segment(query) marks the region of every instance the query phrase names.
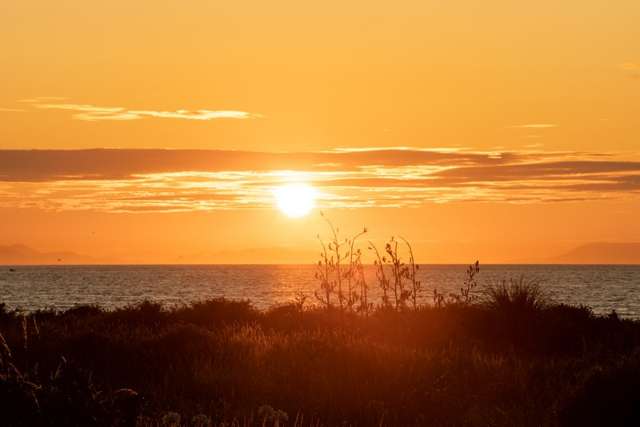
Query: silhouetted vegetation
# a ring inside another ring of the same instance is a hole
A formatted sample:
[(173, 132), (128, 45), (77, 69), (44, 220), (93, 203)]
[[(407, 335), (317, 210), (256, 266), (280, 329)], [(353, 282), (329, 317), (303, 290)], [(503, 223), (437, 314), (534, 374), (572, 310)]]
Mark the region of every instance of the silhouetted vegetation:
[[(149, 302), (113, 311), (104, 311), (96, 307), (80, 307), (63, 312), (41, 311), (26, 315), (0, 308), (0, 394), (2, 426), (160, 426), (277, 425), (502, 426), (620, 425), (637, 424), (640, 414), (640, 323), (615, 316), (597, 317), (587, 308), (558, 305), (546, 300), (535, 283), (518, 280), (502, 283), (480, 294), (472, 282), (462, 287), (478, 297), (449, 296), (430, 306), (396, 303), (394, 290), (390, 290), (391, 304), (368, 308), (365, 313), (350, 307), (348, 296), (328, 307), (305, 306), (304, 299), (262, 312), (245, 301), (210, 300), (170, 310)], [(468, 274), (473, 281), (478, 266), (474, 264)]]

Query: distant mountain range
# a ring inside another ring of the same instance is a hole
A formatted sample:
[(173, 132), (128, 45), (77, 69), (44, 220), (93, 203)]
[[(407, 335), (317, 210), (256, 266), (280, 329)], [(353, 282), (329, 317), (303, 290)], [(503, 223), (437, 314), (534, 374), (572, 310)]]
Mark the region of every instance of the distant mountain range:
[(640, 243), (610, 243), (600, 242), (598, 243), (591, 243), (580, 246), (560, 256), (554, 257), (546, 260), (551, 263), (568, 264), (640, 264)]
[(13, 245), (0, 245), (0, 264), (11, 265), (46, 264), (90, 264), (99, 263), (100, 261), (88, 256), (78, 254), (71, 252), (40, 252), (24, 245), (15, 244)]
[[(516, 263), (527, 262), (559, 264), (640, 264), (640, 243), (613, 243), (599, 242), (582, 245), (562, 255), (543, 259), (527, 260), (520, 260)], [(259, 248), (221, 251), (209, 254), (202, 253), (176, 259), (175, 263), (208, 263), (229, 264), (238, 263), (239, 258), (244, 263), (307, 263), (314, 259), (317, 253), (291, 248)], [(0, 265), (61, 264), (115, 264), (118, 260), (106, 260), (66, 251), (58, 252), (42, 252), (20, 244), (0, 245)]]
[(181, 257), (177, 262), (199, 263), (236, 264), (240, 263), (249, 264), (261, 264), (265, 263), (274, 264), (305, 264), (312, 263), (318, 256), (318, 251), (310, 251), (303, 248), (287, 247), (265, 247), (261, 248), (230, 249), (209, 253), (202, 253), (196, 254), (186, 257)]

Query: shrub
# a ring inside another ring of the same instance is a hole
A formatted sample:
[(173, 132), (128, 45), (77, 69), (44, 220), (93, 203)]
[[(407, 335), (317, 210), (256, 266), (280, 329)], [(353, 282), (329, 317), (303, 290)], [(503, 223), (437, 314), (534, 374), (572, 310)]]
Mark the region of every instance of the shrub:
[(527, 281), (523, 276), (518, 279), (504, 280), (496, 285), (487, 286), (486, 293), (485, 304), (490, 308), (497, 311), (510, 313), (514, 314), (519, 313), (529, 313), (537, 311), (544, 308), (548, 305), (548, 300), (537, 281)]

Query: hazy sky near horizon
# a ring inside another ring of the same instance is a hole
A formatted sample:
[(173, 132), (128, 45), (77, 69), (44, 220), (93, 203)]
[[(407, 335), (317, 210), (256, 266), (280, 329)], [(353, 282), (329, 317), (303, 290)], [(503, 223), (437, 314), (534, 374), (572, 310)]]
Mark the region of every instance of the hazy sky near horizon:
[[(307, 181), (319, 190), (318, 206), (351, 233), (366, 225), (375, 241), (398, 233), (415, 241), (420, 260), (499, 262), (538, 259), (593, 241), (640, 241), (640, 25), (640, 3), (632, 0), (541, 1), (528, 4), (506, 1), (326, 1), (313, 4), (289, 0), (189, 1), (135, 1), (23, 0), (4, 3), (0, 17), (0, 164), (0, 244), (22, 243), (43, 250), (70, 250), (103, 258), (140, 262), (217, 261), (243, 261), (243, 251), (260, 249), (260, 258), (301, 261), (316, 250), (315, 234), (325, 231), (316, 209), (308, 218), (289, 219), (273, 208), (273, 188), (291, 181)], [(282, 248), (305, 254), (297, 259)]]

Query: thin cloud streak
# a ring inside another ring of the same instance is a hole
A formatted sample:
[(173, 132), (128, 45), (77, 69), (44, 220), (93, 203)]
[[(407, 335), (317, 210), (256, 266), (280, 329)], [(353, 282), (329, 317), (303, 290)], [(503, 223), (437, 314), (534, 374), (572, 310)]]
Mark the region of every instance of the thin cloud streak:
[(21, 99), (16, 102), (23, 103), (38, 103), (56, 101), (63, 101), (69, 99), (65, 97), (53, 96), (39, 96), (41, 97), (29, 98)]
[(640, 63), (628, 62), (627, 62), (620, 65), (620, 69), (627, 71), (637, 72), (640, 71)]
[(532, 124), (527, 124), (510, 126), (510, 128), (527, 129), (548, 129), (560, 127), (556, 124), (546, 123), (534, 123)]
[(261, 118), (263, 115), (242, 111), (226, 110), (199, 109), (194, 111), (183, 109), (171, 111), (146, 110), (130, 109), (123, 107), (118, 107), (100, 106), (92, 104), (62, 103), (65, 98), (47, 97), (24, 99), (18, 102), (30, 104), (36, 109), (47, 110), (60, 110), (73, 112), (72, 118), (76, 120), (93, 122), (94, 121), (125, 121), (138, 120), (146, 118), (156, 118), (186, 120), (205, 121), (223, 119), (244, 119)]
[(146, 117), (172, 119), (192, 120), (205, 121), (219, 119), (247, 119), (261, 117), (258, 115), (242, 111), (224, 110), (211, 110), (203, 109), (192, 111), (183, 109), (174, 111), (132, 110), (125, 109), (124, 107), (104, 107), (87, 104), (35, 104), (35, 107), (41, 109), (48, 109), (69, 110), (77, 113), (73, 115), (73, 119), (85, 121), (102, 121), (109, 120), (113, 121), (132, 120), (138, 120)]

